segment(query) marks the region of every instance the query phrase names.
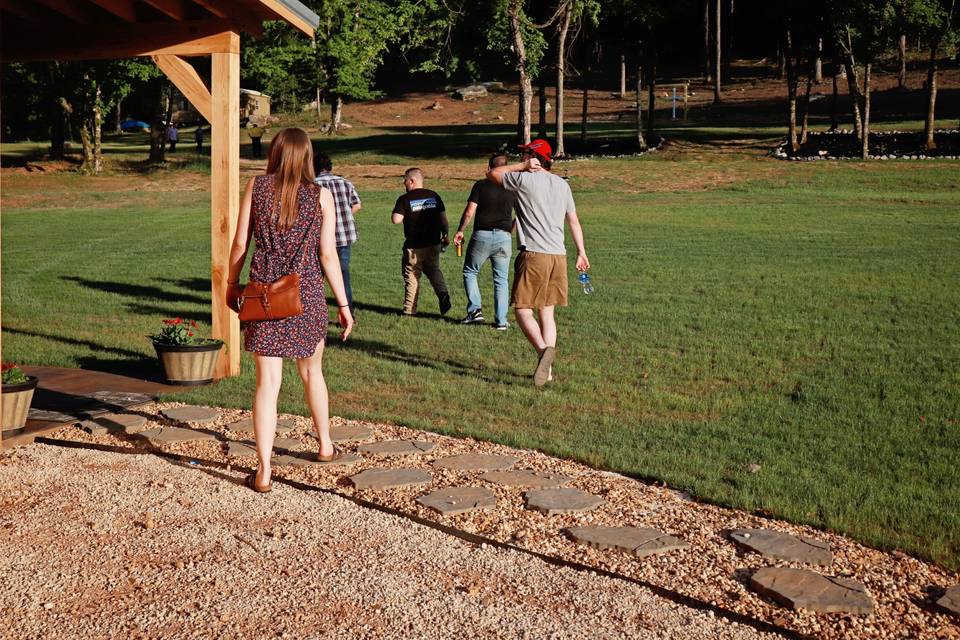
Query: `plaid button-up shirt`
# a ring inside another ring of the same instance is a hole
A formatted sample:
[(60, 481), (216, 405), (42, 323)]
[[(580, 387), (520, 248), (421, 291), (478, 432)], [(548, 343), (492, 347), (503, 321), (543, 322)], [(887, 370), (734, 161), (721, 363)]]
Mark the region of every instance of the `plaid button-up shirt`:
[(362, 203), (353, 184), (344, 178), (327, 171), (323, 171), (316, 177), (315, 182), (331, 191), (334, 200), (336, 212), (336, 245), (340, 247), (350, 245), (358, 240), (358, 236), (354, 217), (352, 213), (352, 206)]

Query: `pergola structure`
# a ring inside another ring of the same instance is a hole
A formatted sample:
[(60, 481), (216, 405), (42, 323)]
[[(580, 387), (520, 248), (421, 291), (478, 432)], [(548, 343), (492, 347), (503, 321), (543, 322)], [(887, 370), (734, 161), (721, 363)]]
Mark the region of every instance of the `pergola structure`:
[[(212, 334), (226, 343), (227, 349), (218, 360), (216, 378), (240, 374), (240, 345), (239, 319), (225, 305), (230, 247), (236, 227), (240, 200), (239, 170), (240, 118), (240, 32), (261, 36), (263, 21), (284, 20), (312, 38), (319, 21), (318, 16), (297, 0), (0, 0), (0, 62), (104, 59), (149, 56), (211, 125), (211, 254)], [(184, 57), (211, 55), (212, 76), (209, 87)]]

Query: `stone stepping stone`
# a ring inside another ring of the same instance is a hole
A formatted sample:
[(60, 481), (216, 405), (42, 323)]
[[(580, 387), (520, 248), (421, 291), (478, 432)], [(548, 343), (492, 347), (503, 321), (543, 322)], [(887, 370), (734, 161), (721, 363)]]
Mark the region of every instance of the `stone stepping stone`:
[(253, 443), (249, 443), (237, 441), (227, 441), (227, 455), (233, 457), (256, 457), (256, 452), (255, 446)]
[(370, 489), (379, 490), (418, 485), (429, 485), (432, 481), (432, 475), (420, 469), (406, 468), (396, 469), (369, 469), (348, 478), (357, 489)]
[(162, 427), (139, 432), (137, 435), (146, 438), (153, 444), (166, 444), (210, 440), (216, 440), (216, 436), (212, 433), (177, 427)]
[(570, 528), (565, 531), (573, 540), (601, 550), (614, 549), (630, 554), (636, 557), (643, 557), (689, 547), (689, 544), (673, 536), (652, 528), (591, 526)]
[(124, 414), (111, 413), (96, 417), (93, 421), (111, 431), (117, 431), (129, 434), (133, 434), (142, 431), (148, 421), (146, 417), (138, 414)]
[(28, 412), (28, 419), (47, 422), (60, 423), (72, 423), (80, 422), (79, 418), (70, 414), (54, 411), (30, 408)]
[(956, 617), (960, 617), (960, 583), (947, 589), (945, 593), (936, 603), (938, 607)]
[(481, 479), (503, 486), (514, 487), (553, 488), (569, 482), (573, 479), (565, 475), (525, 470), (503, 470), (501, 471), (490, 471), (482, 475)]
[[(240, 432), (248, 432), (252, 433), (254, 429), (252, 416), (232, 423), (226, 426), (229, 430)], [(295, 420), (288, 418), (278, 418), (276, 433), (288, 433), (296, 428), (297, 424)]]
[(362, 441), (367, 440), (373, 437), (374, 433), (373, 429), (369, 427), (358, 425), (347, 425), (331, 427), (330, 432), (331, 439), (335, 442), (356, 441)]
[(272, 457), (272, 465), (283, 467), (327, 466), (336, 466), (352, 464), (362, 461), (360, 457), (351, 453), (346, 453), (340, 458), (334, 461), (328, 462), (321, 462), (317, 461), (317, 455), (315, 451), (307, 452), (289, 452)]
[(730, 538), (739, 545), (752, 551), (759, 553), (765, 557), (828, 566), (832, 563), (832, 552), (829, 544), (811, 538), (794, 536), (786, 533), (765, 529), (738, 529), (730, 532)]
[(366, 453), (390, 457), (421, 454), (433, 450), (436, 445), (430, 442), (424, 441), (390, 440), (361, 445), (358, 449), (358, 453)]
[(478, 510), (490, 510), (496, 505), (496, 497), (491, 490), (479, 487), (447, 487), (422, 496), (416, 500), (417, 503), (437, 511), (444, 515), (452, 515), (466, 513)]
[(304, 445), (299, 440), (288, 438), (276, 438), (274, 441), (274, 450), (291, 450)]
[(548, 515), (583, 512), (590, 511), (606, 502), (601, 498), (578, 489), (564, 488), (531, 490), (525, 493), (526, 506), (531, 509), (536, 510)]
[(101, 391), (91, 393), (87, 395), (105, 404), (110, 404), (128, 407), (141, 405), (150, 403), (154, 401), (153, 397), (146, 394), (131, 392)]
[(757, 592), (793, 609), (800, 609), (823, 613), (838, 613), (871, 614), (874, 610), (874, 603), (863, 584), (845, 578), (825, 576), (812, 571), (785, 567), (765, 567), (758, 570), (751, 576), (749, 584)]
[(480, 471), (497, 470), (509, 468), (519, 460), (514, 457), (491, 454), (474, 454), (470, 453), (445, 457), (434, 461), (431, 465), (441, 468), (462, 471)]
[(208, 423), (217, 420), (220, 416), (220, 411), (208, 407), (194, 406), (187, 405), (179, 407), (162, 409), (161, 414), (168, 419), (179, 422)]

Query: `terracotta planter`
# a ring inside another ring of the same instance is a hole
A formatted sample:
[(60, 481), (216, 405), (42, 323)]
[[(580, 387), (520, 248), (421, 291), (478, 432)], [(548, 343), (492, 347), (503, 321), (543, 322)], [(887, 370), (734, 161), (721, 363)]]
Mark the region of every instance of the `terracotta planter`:
[(213, 378), (215, 366), (223, 345), (222, 341), (217, 341), (208, 345), (176, 345), (153, 343), (158, 357), (162, 363), (166, 378), (171, 385), (199, 385), (211, 382)]
[(2, 430), (10, 430), (24, 428), (35, 389), (38, 383), (38, 377), (28, 376), (27, 382), (2, 385), (3, 400), (2, 415)]

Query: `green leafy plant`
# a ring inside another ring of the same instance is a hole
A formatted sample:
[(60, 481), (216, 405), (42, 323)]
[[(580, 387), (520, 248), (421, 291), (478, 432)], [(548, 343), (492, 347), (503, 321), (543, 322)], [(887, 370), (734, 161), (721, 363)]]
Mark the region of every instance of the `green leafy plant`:
[(2, 363), (2, 384), (17, 384), (27, 382), (28, 378), (21, 369), (14, 364), (10, 363)]
[(196, 346), (219, 344), (222, 341), (198, 336), (198, 326), (195, 320), (187, 321), (178, 317), (164, 320), (162, 329), (159, 333), (148, 336), (156, 343), (171, 345)]

